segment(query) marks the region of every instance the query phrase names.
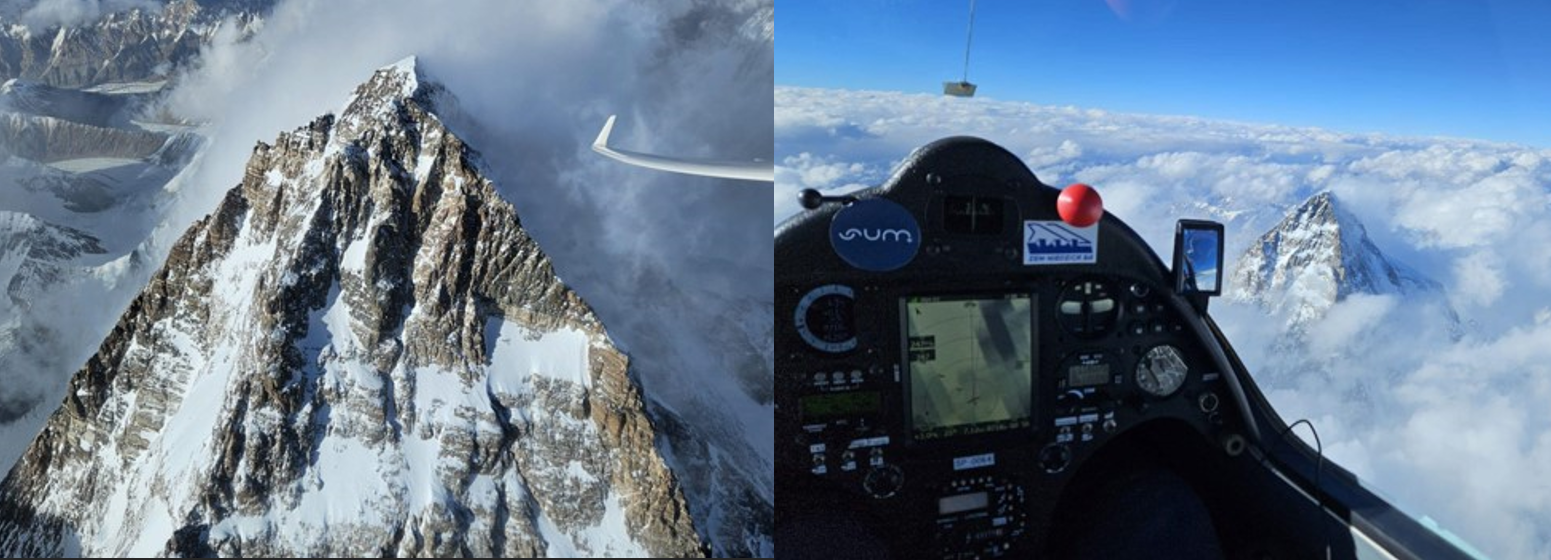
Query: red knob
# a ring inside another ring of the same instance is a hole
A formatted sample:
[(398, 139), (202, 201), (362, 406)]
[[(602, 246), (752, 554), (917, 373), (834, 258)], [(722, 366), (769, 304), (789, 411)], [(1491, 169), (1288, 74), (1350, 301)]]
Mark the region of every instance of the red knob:
[(1064, 222), (1075, 227), (1088, 227), (1098, 222), (1102, 217), (1104, 212), (1102, 200), (1098, 192), (1088, 185), (1080, 183), (1075, 183), (1064, 188), (1058, 198), (1057, 205), (1058, 214)]

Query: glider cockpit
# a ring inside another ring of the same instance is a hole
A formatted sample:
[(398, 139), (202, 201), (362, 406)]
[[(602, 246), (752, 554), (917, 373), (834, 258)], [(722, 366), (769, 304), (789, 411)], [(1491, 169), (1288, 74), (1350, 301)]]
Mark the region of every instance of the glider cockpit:
[(1223, 229), (1213, 222), (1180, 220), (1168, 267), (1124, 221), (1103, 212), (1096, 194), (1079, 185), (1062, 191), (1041, 183), (1014, 155), (981, 139), (949, 138), (918, 149), (883, 186), (839, 198), (804, 192), (804, 211), (776, 231), (776, 544), (780, 557), (929, 558), (1124, 557), (1263, 558), (1463, 556), (1452, 544), (1395, 510), (1291, 434), (1272, 410), (1207, 312), (1208, 299), (1221, 290)]

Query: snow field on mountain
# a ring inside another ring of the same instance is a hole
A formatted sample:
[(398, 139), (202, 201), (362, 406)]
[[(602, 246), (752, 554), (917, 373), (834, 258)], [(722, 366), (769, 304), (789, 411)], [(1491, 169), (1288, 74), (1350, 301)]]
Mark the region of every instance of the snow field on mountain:
[(590, 342), (586, 334), (574, 329), (563, 329), (546, 333), (536, 332), (511, 322), (495, 319), (487, 330), (487, 341), (495, 334), (494, 350), (491, 355), (490, 384), (493, 390), (509, 392), (524, 385), (529, 375), (542, 375), (558, 381), (573, 383), (585, 388), (592, 386), (587, 366), (587, 356)]

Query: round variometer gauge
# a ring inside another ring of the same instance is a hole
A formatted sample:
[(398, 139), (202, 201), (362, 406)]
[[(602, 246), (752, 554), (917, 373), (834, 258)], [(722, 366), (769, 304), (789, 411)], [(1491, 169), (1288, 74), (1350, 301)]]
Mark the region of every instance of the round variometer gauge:
[(839, 353), (853, 350), (857, 345), (855, 329), (854, 308), (855, 295), (852, 287), (836, 284), (830, 284), (813, 289), (803, 296), (796, 307), (794, 321), (801, 338), (809, 345), (818, 350), (830, 353)]
[(1154, 396), (1165, 397), (1171, 395), (1181, 387), (1188, 372), (1188, 368), (1179, 350), (1167, 344), (1153, 347), (1145, 353), (1136, 368), (1136, 383), (1141, 389)]

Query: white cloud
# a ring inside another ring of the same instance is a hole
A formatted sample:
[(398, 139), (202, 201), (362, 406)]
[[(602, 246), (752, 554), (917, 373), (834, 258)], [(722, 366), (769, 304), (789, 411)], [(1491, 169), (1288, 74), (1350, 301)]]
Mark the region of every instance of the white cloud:
[(1479, 306), (1488, 306), (1497, 301), (1504, 291), (1506, 281), (1503, 276), (1502, 266), (1493, 253), (1473, 253), (1456, 260), (1454, 270), (1458, 299)]
[(885, 169), (860, 163), (837, 162), (832, 158), (817, 157), (805, 152), (784, 158), (775, 166), (776, 184), (774, 190), (776, 223), (800, 211), (797, 195), (803, 189), (816, 189), (828, 195), (840, 195), (881, 183)]
[(1430, 360), (1396, 384), (1395, 394), (1403, 410), (1386, 451), (1384, 469), (1405, 474), (1415, 484), (1450, 488), (1445, 492), (1407, 492), (1412, 504), (1470, 538), (1473, 543), (1501, 558), (1544, 558), (1551, 549), (1547, 541), (1546, 512), (1551, 510), (1551, 485), (1544, 481), (1545, 466), (1551, 462), (1551, 418), (1544, 411), (1551, 398), (1551, 325), (1540, 324), (1514, 330), (1493, 341), (1463, 344), (1435, 353)]
[(1070, 140), (1063, 140), (1058, 147), (1036, 147), (1028, 151), (1024, 159), (1025, 163), (1033, 168), (1048, 167), (1069, 161), (1080, 157), (1083, 153), (1081, 146), (1077, 143)]
[(1544, 211), (1549, 198), (1543, 187), (1520, 168), (1511, 168), (1469, 183), (1453, 183), (1457, 187), (1445, 189), (1423, 187), (1411, 190), (1408, 197), (1397, 201), (1396, 224), (1418, 233), (1423, 243), (1448, 248), (1476, 247), (1497, 243), (1510, 236), (1524, 220), (1527, 212)]
[(1308, 328), (1308, 350), (1316, 358), (1339, 353), (1343, 350), (1361, 346), (1353, 343), (1378, 335), (1374, 330), (1385, 322), (1386, 317), (1397, 305), (1398, 297), (1391, 295), (1355, 294), (1331, 306), (1322, 318)]
[(1316, 185), (1322, 184), (1328, 182), (1332, 176), (1336, 173), (1337, 169), (1334, 165), (1319, 165), (1308, 172), (1305, 179), (1308, 183)]
[(781, 167), (791, 170), (797, 174), (796, 180), (808, 187), (820, 189), (828, 189), (849, 178), (857, 178), (867, 171), (867, 167), (859, 163), (834, 163), (821, 158), (816, 158), (811, 154), (805, 152), (796, 156), (784, 158)]
[[(1213, 314), (1284, 419), (1310, 418), (1321, 433), (1327, 455), (1412, 513), (1430, 516), (1496, 558), (1551, 558), (1551, 483), (1544, 482), (1551, 456), (1551, 252), (1551, 152), (1506, 144), (1452, 139), (1405, 138), (1175, 117), (1135, 115), (987, 100), (946, 100), (937, 96), (784, 88), (776, 89), (776, 156), (883, 170), (924, 143), (960, 133), (980, 136), (1022, 155), (1047, 184), (1087, 181), (1101, 192), (1108, 210), (1123, 218), (1161, 254), (1167, 254), (1175, 218), (1215, 218), (1227, 224), (1230, 269), (1248, 244), (1305, 197), (1329, 189), (1364, 223), (1378, 247), (1442, 283), (1471, 328), (1456, 342), (1438, 306), (1391, 296), (1352, 296), (1336, 305), (1307, 331), (1303, 355), (1289, 355), (1281, 321), (1247, 305), (1221, 300), (1213, 304)], [(779, 193), (805, 179), (794, 171), (777, 177), (776, 221), (797, 211), (794, 203), (783, 206)]]

